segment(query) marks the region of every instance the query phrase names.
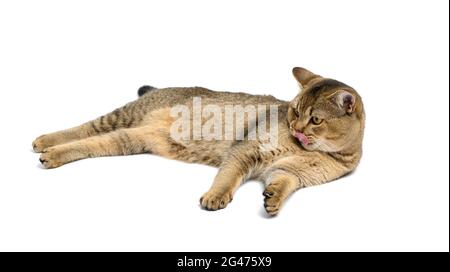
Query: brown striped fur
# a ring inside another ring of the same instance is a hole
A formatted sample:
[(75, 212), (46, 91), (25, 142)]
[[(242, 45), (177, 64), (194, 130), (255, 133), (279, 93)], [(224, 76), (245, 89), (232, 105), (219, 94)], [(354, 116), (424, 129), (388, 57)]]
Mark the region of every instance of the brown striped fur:
[[(265, 182), (265, 209), (271, 215), (276, 215), (287, 198), (299, 188), (326, 183), (353, 171), (361, 159), (364, 124), (364, 111), (361, 98), (354, 89), (337, 81), (320, 77), (303, 68), (294, 68), (293, 73), (302, 90), (291, 102), (282, 101), (270, 96), (261, 96), (242, 93), (216, 92), (201, 87), (156, 89), (150, 86), (140, 90), (142, 95), (139, 99), (94, 120), (76, 127), (40, 136), (33, 143), (33, 149), (41, 154), (40, 160), (46, 168), (54, 168), (81, 159), (93, 157), (150, 153), (182, 161), (205, 164), (219, 167), (219, 171), (209, 191), (202, 196), (200, 203), (203, 208), (210, 210), (225, 208), (232, 199), (235, 192), (244, 181), (250, 179), (257, 179)], [(192, 108), (192, 97), (201, 97), (204, 104), (227, 105), (278, 105), (278, 147), (268, 150), (262, 149), (260, 140), (227, 141), (207, 140), (175, 141), (170, 137), (169, 132), (174, 118), (169, 115), (171, 107), (181, 104)], [(294, 136), (297, 131), (302, 131), (315, 144), (303, 147)], [(311, 117), (319, 116), (323, 122), (319, 125), (311, 124)], [(339, 100), (343, 91), (353, 99)]]

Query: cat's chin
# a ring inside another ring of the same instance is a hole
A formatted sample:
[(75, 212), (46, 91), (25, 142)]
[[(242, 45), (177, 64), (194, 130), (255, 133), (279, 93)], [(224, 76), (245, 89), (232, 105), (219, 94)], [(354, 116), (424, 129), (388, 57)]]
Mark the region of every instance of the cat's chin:
[(306, 145), (307, 146), (303, 145), (302, 146), (308, 151), (314, 151), (315, 149), (313, 147)]
[(312, 151), (316, 150), (316, 144), (312, 143), (307, 143), (307, 144), (300, 141), (299, 142), (299, 143), (302, 147), (308, 151)]

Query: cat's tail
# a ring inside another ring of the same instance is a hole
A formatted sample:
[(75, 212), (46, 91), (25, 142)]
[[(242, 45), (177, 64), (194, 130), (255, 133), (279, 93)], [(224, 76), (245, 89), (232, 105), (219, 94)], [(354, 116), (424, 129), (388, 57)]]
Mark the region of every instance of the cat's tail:
[(147, 93), (148, 92), (156, 89), (156, 88), (151, 86), (145, 85), (141, 87), (138, 90), (138, 96), (140, 97)]

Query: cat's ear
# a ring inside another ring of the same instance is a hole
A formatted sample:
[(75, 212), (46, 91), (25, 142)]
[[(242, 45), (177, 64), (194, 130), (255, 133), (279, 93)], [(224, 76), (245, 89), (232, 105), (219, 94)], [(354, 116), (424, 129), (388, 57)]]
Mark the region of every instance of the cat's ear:
[(299, 84), (301, 89), (304, 89), (309, 82), (313, 79), (318, 78), (320, 78), (320, 76), (315, 74), (308, 70), (304, 68), (298, 67), (294, 67), (292, 71), (293, 74)]
[(355, 111), (356, 99), (355, 95), (346, 90), (338, 90), (333, 97), (334, 100), (338, 107), (347, 113), (352, 113)]

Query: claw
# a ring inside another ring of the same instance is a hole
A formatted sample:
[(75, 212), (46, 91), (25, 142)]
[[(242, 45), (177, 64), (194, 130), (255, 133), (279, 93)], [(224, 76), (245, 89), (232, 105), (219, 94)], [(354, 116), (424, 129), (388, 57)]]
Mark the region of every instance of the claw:
[(267, 197), (271, 197), (275, 194), (273, 192), (265, 191), (263, 192), (263, 196)]

